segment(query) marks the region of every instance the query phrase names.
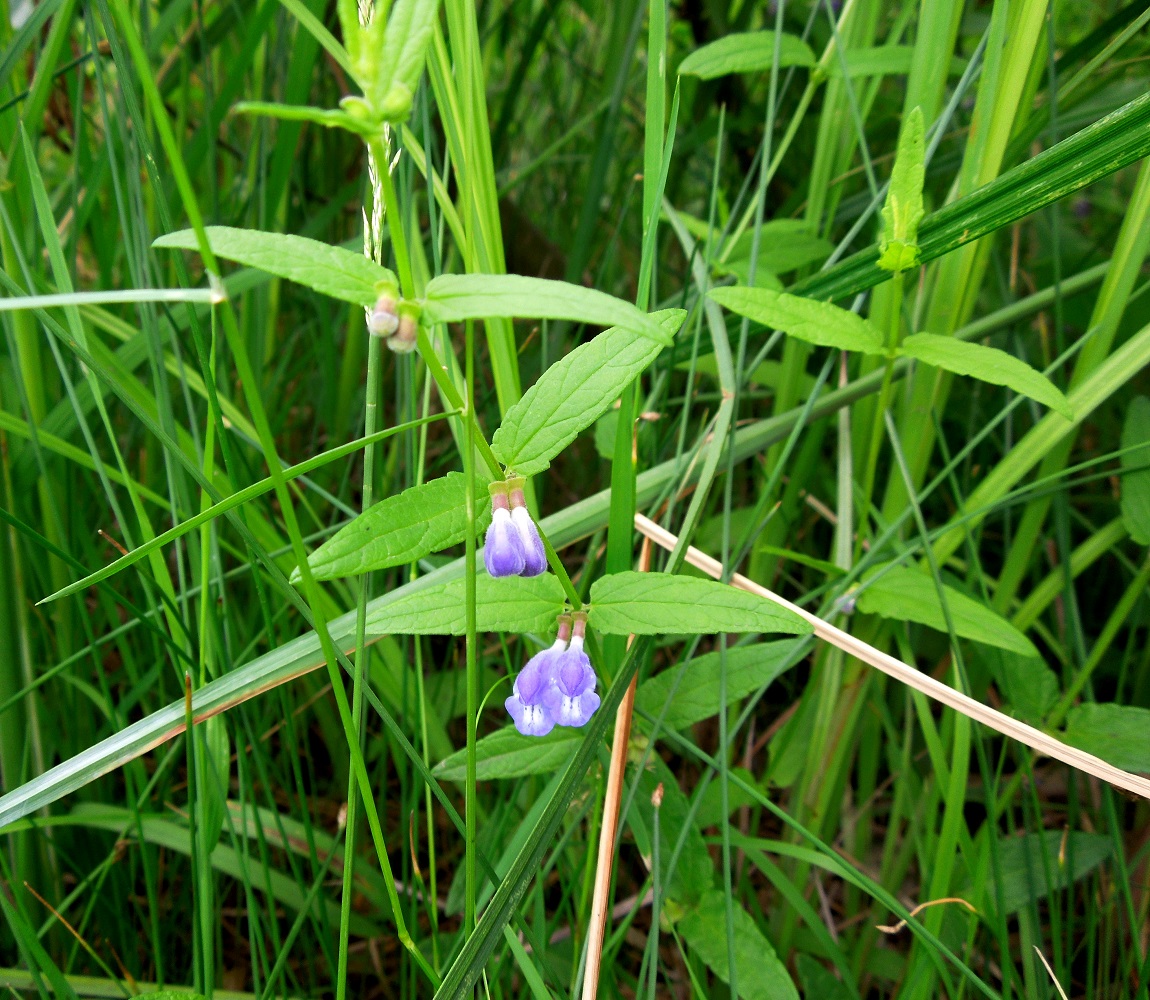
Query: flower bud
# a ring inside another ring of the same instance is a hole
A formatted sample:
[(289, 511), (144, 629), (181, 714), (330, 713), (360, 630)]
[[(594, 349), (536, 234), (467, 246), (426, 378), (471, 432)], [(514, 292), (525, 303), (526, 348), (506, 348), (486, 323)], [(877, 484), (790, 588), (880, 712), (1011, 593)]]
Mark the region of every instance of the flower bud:
[(533, 577), (541, 574), (547, 570), (547, 557), (541, 538), (526, 506), (521, 480), (510, 480), (509, 494), (512, 520), (519, 535), (525, 558), (524, 568), (520, 575), (526, 577)]
[(416, 349), (418, 338), (418, 321), (416, 317), (408, 313), (402, 313), (399, 317), (396, 331), (387, 341), (388, 346), (394, 353), (410, 353)]
[(484, 562), (490, 576), (495, 578), (522, 574), (525, 564), (525, 554), (519, 533), (512, 521), (505, 484), (493, 483), (490, 487), (492, 498), (492, 521), (486, 532), (484, 551)]
[(399, 327), (400, 321), (397, 311), (397, 302), (391, 295), (384, 293), (378, 298), (369, 315), (367, 323), (369, 332), (374, 336), (381, 337), (390, 337)]
[(586, 617), (584, 613), (575, 613), (574, 618), (574, 634), (567, 649), (558, 653), (550, 662), (552, 683), (543, 694), (542, 700), (555, 724), (563, 726), (582, 727), (600, 706), (600, 698), (596, 693), (597, 677), (583, 648)]

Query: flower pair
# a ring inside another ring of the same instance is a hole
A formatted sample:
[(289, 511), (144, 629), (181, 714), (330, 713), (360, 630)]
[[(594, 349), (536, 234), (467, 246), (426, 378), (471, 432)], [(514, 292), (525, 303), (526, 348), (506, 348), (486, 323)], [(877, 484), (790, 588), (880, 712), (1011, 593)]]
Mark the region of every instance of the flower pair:
[(489, 484), (492, 502), (492, 520), (485, 537), (484, 562), (491, 577), (517, 576), (532, 577), (543, 573), (547, 567), (547, 556), (537, 529), (525, 504), (522, 477)]
[(597, 678), (586, 653), (583, 648), (587, 616), (582, 613), (560, 616), (557, 637), (553, 645), (532, 657), (515, 680), (513, 695), (505, 699), (505, 707), (522, 735), (544, 736), (556, 726), (582, 727), (600, 706), (600, 699), (595, 690)]
[(418, 336), (418, 320), (409, 312), (400, 312), (398, 303), (392, 296), (385, 293), (379, 297), (374, 306), (368, 313), (367, 322), (369, 332), (372, 336), (385, 338), (389, 348), (398, 353), (409, 353), (416, 348)]

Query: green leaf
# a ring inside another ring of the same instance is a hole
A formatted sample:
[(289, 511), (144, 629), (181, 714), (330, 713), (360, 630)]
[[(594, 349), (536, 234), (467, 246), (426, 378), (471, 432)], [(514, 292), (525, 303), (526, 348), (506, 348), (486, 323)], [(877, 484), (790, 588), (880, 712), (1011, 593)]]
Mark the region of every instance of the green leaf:
[[(857, 604), (858, 611), (894, 620), (915, 622), (943, 632), (947, 631), (946, 621), (933, 580), (924, 572), (906, 567), (885, 564), (874, 569), (864, 577), (865, 587), (859, 594)], [(1040, 655), (1032, 643), (1010, 623), (986, 606), (950, 586), (943, 585), (944, 590), (955, 632), (959, 636), (1032, 657)]]
[(223, 715), (215, 715), (196, 727), (200, 740), (197, 752), (201, 755), (198, 761), (201, 780), (199, 790), (203, 810), (201, 819), (205, 827), (202, 833), (202, 842), (211, 850), (217, 845), (224, 828), (230, 779), (231, 746)]
[(373, 56), (380, 61), (374, 76), (372, 94), (374, 102), (387, 121), (395, 123), (405, 120), (409, 115), (413, 96), (421, 76), (438, 9), (438, 0), (396, 0), (391, 9), (382, 46)]
[[(376, 503), (342, 528), (309, 556), (308, 562), (317, 580), (328, 580), (411, 563), (427, 555), (463, 541), (467, 534), (466, 478), (462, 473), (452, 472), (441, 478), (413, 487)], [(490, 513), (488, 505), (482, 504), (477, 534), (485, 529)], [(300, 580), (298, 568), (292, 573), (291, 582), (296, 583)]]
[(1073, 411), (1063, 393), (1042, 374), (1011, 354), (998, 349), (929, 333), (919, 333), (906, 337), (898, 353), (961, 375), (969, 375), (992, 384), (1006, 386), (1060, 413), (1068, 419), (1073, 419)]
[[(884, 45), (875, 47), (848, 48), (843, 54), (847, 67), (846, 77), (854, 78), (909, 74), (915, 56), (915, 46)], [(828, 77), (841, 79), (844, 75), (840, 60), (836, 58), (829, 61), (826, 67)], [(949, 73), (953, 76), (962, 74), (967, 64), (965, 60), (956, 56), (951, 59)]]
[(1150, 709), (1109, 703), (1083, 703), (1073, 708), (1068, 715), (1064, 737), (1065, 741), (1118, 767), (1126, 770), (1150, 773)]
[(1124, 424), (1121, 440), (1122, 449), (1138, 449), (1122, 455), (1121, 512), (1123, 521), (1133, 540), (1143, 545), (1150, 544), (1150, 397), (1136, 396), (1130, 403)]
[[(221, 226), (206, 227), (209, 243), (214, 254), (298, 283), (335, 298), (366, 306), (374, 304), (381, 291), (396, 289), (396, 278), (392, 272), (357, 253), (304, 237)], [(197, 250), (199, 246), (194, 230), (183, 230), (160, 237), (152, 243), (154, 247)]]
[(591, 588), (590, 624), (601, 632), (620, 635), (685, 634), (731, 632), (779, 632), (807, 635), (813, 629), (804, 619), (766, 598), (714, 581), (656, 573), (642, 573), (630, 571), (608, 575), (596, 581)]
[[(785, 967), (752, 918), (736, 900), (733, 905), (734, 953), (738, 994), (746, 1000), (799, 1000), (799, 995)], [(705, 894), (700, 903), (680, 920), (677, 930), (696, 955), (724, 982), (730, 981), (728, 956), (726, 898), (722, 891), (715, 889)]]
[(915, 106), (906, 117), (900, 132), (897, 152), (885, 203), (882, 210), (883, 228), (878, 266), (885, 270), (900, 272), (916, 266), (919, 260), (918, 227), (924, 214), (922, 193), (925, 175), (924, 160), (924, 127), (921, 107)]
[[(1001, 837), (997, 846), (998, 862), (1001, 873), (1003, 895), (1002, 916), (1012, 914), (1083, 877), (1112, 855), (1113, 842), (1110, 836), (1075, 831), (1049, 830), (1020, 837)], [(975, 887), (969, 880), (960, 895), (966, 898), (982, 893), (987, 905), (998, 910), (997, 894), (993, 881), (988, 880)]]
[(1041, 659), (993, 647), (981, 647), (979, 651), (979, 658), (989, 670), (1002, 696), (1019, 717), (1038, 726), (1057, 700), (1060, 688), (1057, 676)]
[[(810, 223), (804, 220), (783, 218), (766, 221), (761, 228), (757, 261), (756, 285), (760, 282), (764, 271), (774, 275), (785, 274), (794, 270), (822, 263), (834, 250), (831, 243), (815, 233)], [(718, 268), (738, 276), (741, 283), (746, 285), (755, 235), (754, 230), (747, 230), (729, 249), (722, 248), (726, 262), (717, 264)], [(702, 238), (706, 238), (708, 234), (704, 232)]]
[[(757, 72), (769, 69), (774, 61), (777, 35), (772, 30), (731, 34), (701, 47), (686, 57), (679, 66), (678, 74), (710, 79), (734, 73)], [(780, 68), (791, 66), (811, 67), (815, 65), (815, 56), (807, 44), (794, 35), (782, 34), (778, 41)]]
[(796, 957), (796, 968), (804, 996), (821, 1000), (850, 1000), (852, 994), (844, 982), (838, 978), (808, 953), (799, 953)]
[(236, 104), (232, 110), (237, 113), (249, 114), (291, 121), (306, 121), (329, 128), (338, 127), (362, 136), (370, 135), (379, 128), (343, 110), (327, 109), (304, 106), (286, 105), (274, 102), (244, 101)]
[[(679, 786), (678, 779), (662, 759), (653, 754), (649, 767), (637, 776), (638, 788), (626, 819), (640, 853), (649, 867), (653, 864), (653, 819), (654, 809), (651, 799), (659, 784), (663, 785), (663, 797), (660, 809), (660, 890), (664, 898), (682, 906), (694, 905), (714, 888), (714, 866), (698, 824), (694, 822), (688, 825), (689, 802)], [(678, 842), (685, 829), (686, 831), (675, 867), (669, 867)]]
[[(630, 330), (616, 327), (603, 332), (550, 366), (522, 398), (509, 409), (492, 440), (492, 448), (497, 458), (518, 475), (529, 476), (545, 470), (552, 459), (584, 429), (606, 412), (627, 386), (652, 363), (662, 350), (661, 345)], [(669, 336), (682, 325), (684, 310), (672, 309), (651, 315)]]
[(459, 322), (472, 319), (527, 317), (568, 320), (602, 326), (615, 326), (645, 335), (665, 346), (671, 344), (671, 338), (657, 318), (641, 311), (632, 304), (597, 290), (565, 282), (519, 275), (474, 274), (458, 275), (445, 274), (435, 277), (428, 283), (423, 313), (424, 321), (432, 323)]
[(735, 287), (724, 287), (711, 290), (709, 297), (727, 309), (773, 329), (777, 329), (806, 342), (822, 346), (877, 355), (885, 353), (882, 335), (868, 320), (831, 304), (768, 289)]
[[(523, 736), (510, 725), (476, 741), (477, 776), (479, 780), (511, 779), (534, 774), (555, 772), (563, 767), (582, 739), (582, 730), (559, 726), (545, 737)], [(444, 759), (432, 769), (432, 775), (443, 781), (465, 781), (467, 752), (464, 748)], [(502, 708), (503, 696), (491, 698)]]
[[(719, 697), (721, 665), (721, 656), (718, 652), (696, 657), (687, 667), (664, 719), (664, 726), (673, 729), (681, 729), (717, 714), (721, 705)], [(728, 702), (741, 698), (769, 684), (792, 665), (791, 658), (801, 640), (782, 640), (733, 648), (726, 652), (727, 687)], [(680, 667), (674, 665), (639, 685), (635, 699), (635, 708), (657, 718), (666, 702)]]
[[(476, 580), (476, 618), (478, 631), (545, 632), (552, 629), (565, 604), (565, 595), (557, 579), (550, 573), (533, 578), (509, 577), (494, 579), (481, 571)], [(465, 630), (464, 580), (459, 578), (446, 583), (425, 587), (403, 594), (392, 601), (385, 601), (368, 615), (366, 625), (368, 634), (434, 634), (463, 635)]]

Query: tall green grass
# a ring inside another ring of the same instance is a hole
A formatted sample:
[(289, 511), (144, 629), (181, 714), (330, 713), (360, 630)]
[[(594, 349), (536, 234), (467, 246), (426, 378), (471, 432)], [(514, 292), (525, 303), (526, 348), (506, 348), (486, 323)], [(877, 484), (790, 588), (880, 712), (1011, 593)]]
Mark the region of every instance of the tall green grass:
[[(1150, 188), (1145, 5), (937, 0), (703, 4), (444, 0), (407, 121), (369, 143), (341, 128), (245, 113), (270, 103), (331, 109), (355, 89), (344, 21), (373, 13), (345, 0), (219, 3), (41, 0), (19, 27), (0, 9), (0, 325), (0, 980), (19, 994), (105, 997), (178, 989), (210, 996), (482, 996), (1031, 997), (1069, 996), (1148, 997), (1150, 807), (942, 709), (827, 644), (729, 636), (600, 637), (594, 649), (604, 703), (587, 727), (531, 742), (506, 734), (509, 680), (548, 636), (476, 632), (475, 542), (352, 580), (315, 581), (305, 556), (374, 501), (457, 470), (484, 469), (485, 442), (539, 374), (598, 331), (568, 320), (482, 320), (431, 328), (414, 355), (392, 354), (365, 333), (363, 309), (259, 271), (215, 262), (203, 227), (226, 224), (346, 245), (394, 269), (405, 297), (420, 298), (435, 275), (524, 273), (588, 285), (648, 309), (688, 310), (674, 343), (527, 490), (579, 602), (598, 578), (635, 568), (637, 511), (672, 529), (682, 546), (653, 568), (681, 573), (687, 543), (960, 690), (1131, 771), (1150, 772), (1149, 521), (1146, 471)], [(731, 284), (778, 288), (859, 311), (895, 343), (921, 330), (1000, 348), (1045, 373), (1070, 401), (1072, 421), (1004, 388), (927, 366), (817, 347), (722, 310), (707, 292)], [(927, 124), (921, 267), (895, 278), (878, 266), (879, 217), (902, 123), (916, 106)], [(639, 683), (600, 976), (584, 976), (611, 725), (630, 678)], [(366, 623), (392, 600), (462, 575), (467, 582), (465, 637), (377, 635)], [(684, 59), (710, 42), (770, 30), (758, 68), (699, 76)], [(154, 249), (157, 236), (192, 228), (200, 253)], [(893, 593), (891, 562), (922, 570), (913, 593)], [(1038, 657), (993, 643), (993, 629), (1026, 635)], [(38, 603), (127, 555), (121, 564), (53, 602)], [(974, 629), (958, 620), (966, 597), (982, 609)], [(471, 519), (486, 500), (467, 476)], [(376, 2), (377, 19), (411, 8)]]

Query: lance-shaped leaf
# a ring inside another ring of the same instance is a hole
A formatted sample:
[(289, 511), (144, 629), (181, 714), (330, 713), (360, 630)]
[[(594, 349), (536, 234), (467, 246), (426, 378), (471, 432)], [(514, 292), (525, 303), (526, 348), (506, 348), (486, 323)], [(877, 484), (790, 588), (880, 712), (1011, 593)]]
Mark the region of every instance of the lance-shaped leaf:
[[(373, 305), (382, 290), (395, 290), (397, 282), (393, 272), (354, 252), (304, 237), (220, 226), (209, 226), (206, 230), (210, 246), (214, 254), (298, 283), (338, 299), (366, 306)], [(194, 230), (183, 230), (157, 238), (153, 245), (160, 248), (199, 249), (198, 241)]]
[[(720, 691), (722, 687), (723, 656), (716, 652), (694, 658), (687, 666), (664, 716), (664, 727), (672, 729), (681, 729), (717, 714), (722, 706)], [(804, 640), (779, 640), (730, 649), (725, 655), (726, 693), (728, 701), (744, 697), (767, 685), (796, 662), (796, 654)], [(635, 699), (635, 709), (657, 718), (667, 702), (680, 668), (672, 666), (639, 685)]]
[[(631, 330), (615, 326), (578, 347), (546, 370), (540, 378), (506, 414), (492, 441), (492, 448), (497, 458), (519, 475), (530, 476), (547, 469), (552, 459), (582, 431), (605, 413), (628, 385), (653, 362), (662, 350), (661, 344)], [(685, 317), (684, 310), (670, 309), (651, 315), (668, 335), (673, 335)]]
[[(921, 571), (903, 566), (891, 567), (887, 564), (876, 568), (863, 580), (867, 584), (858, 596), (857, 607), (859, 611), (895, 620), (915, 622), (943, 632), (947, 631), (946, 619), (933, 579)], [(958, 636), (1016, 652), (1025, 656), (1038, 657), (1038, 651), (1026, 636), (998, 614), (981, 603), (951, 587), (944, 585), (943, 590), (955, 632)]]
[(437, 276), (428, 283), (423, 314), (425, 322), (459, 322), (472, 319), (528, 317), (567, 320), (605, 326), (616, 326), (646, 335), (663, 345), (670, 344), (671, 338), (656, 318), (641, 311), (632, 304), (600, 291), (561, 281), (516, 275), (469, 274)]
[[(565, 605), (565, 594), (554, 575), (546, 574), (532, 578), (510, 577), (494, 579), (481, 572), (476, 579), (476, 623), (478, 631), (545, 632), (551, 629)], [(429, 634), (462, 635), (466, 630), (464, 580), (456, 579), (446, 583), (422, 588), (382, 605), (368, 615), (366, 627), (369, 634)]]
[(883, 229), (878, 266), (885, 270), (900, 272), (916, 266), (919, 260), (918, 227), (924, 215), (922, 192), (925, 174), (924, 161), (924, 128), (921, 107), (915, 106), (907, 116), (900, 133), (897, 152), (886, 200), (882, 211)]
[(413, 96), (422, 72), (438, 9), (438, 0), (396, 0), (390, 11), (382, 44), (372, 58), (378, 59), (371, 86), (371, 96), (374, 104), (388, 121), (395, 123), (406, 119), (409, 115)]
[[(546, 736), (523, 736), (512, 726), (508, 726), (476, 741), (476, 775), (479, 780), (506, 779), (541, 773), (553, 773), (563, 766), (584, 737), (581, 730), (568, 727), (558, 727)], [(442, 761), (431, 771), (434, 776), (445, 781), (466, 781), (467, 749), (463, 748)], [(501, 710), (502, 694), (498, 700)]]
[(1138, 395), (1130, 402), (1123, 428), (1121, 446), (1124, 451), (1122, 458), (1121, 503), (1122, 519), (1132, 538), (1141, 545), (1150, 544), (1150, 398)]
[(815, 57), (810, 47), (798, 37), (786, 33), (776, 38), (775, 31), (763, 31), (729, 34), (696, 50), (685, 58), (679, 66), (679, 74), (711, 79), (734, 73), (758, 72), (770, 69), (775, 57), (776, 44), (779, 50), (779, 67), (798, 66), (809, 67), (815, 64)]
[(1073, 420), (1073, 411), (1063, 393), (1042, 374), (1011, 354), (998, 349), (934, 334), (920, 333), (906, 337), (898, 353), (961, 375), (968, 375), (992, 384), (1002, 385), (1039, 402)]
[(595, 582), (591, 589), (590, 624), (600, 632), (619, 635), (700, 634), (739, 632), (808, 634), (812, 631), (811, 625), (794, 613), (770, 600), (715, 581), (657, 573), (623, 572), (606, 576)]
[[(357, 575), (380, 569), (411, 563), (427, 555), (463, 541), (467, 530), (466, 499), (466, 478), (462, 473), (452, 472), (441, 478), (413, 487), (376, 503), (342, 528), (309, 556), (308, 563), (316, 579), (324, 580)], [(490, 519), (490, 507), (485, 503), (481, 504), (477, 535)], [(300, 580), (298, 566), (290, 579), (294, 583)]]
[(867, 320), (854, 313), (830, 304), (765, 288), (721, 287), (708, 292), (712, 299), (728, 310), (812, 344), (871, 354), (885, 354), (881, 332)]
[[(752, 918), (737, 901), (733, 906), (731, 929), (733, 936), (735, 969), (739, 995), (747, 1000), (799, 1000), (799, 994), (785, 966)], [(694, 954), (700, 958), (725, 982), (731, 982), (727, 905), (725, 893), (713, 888), (680, 920), (677, 929)]]
[(286, 105), (274, 102), (246, 101), (237, 103), (232, 110), (238, 113), (242, 113), (293, 121), (306, 121), (329, 128), (338, 127), (362, 136), (368, 136), (379, 130), (377, 126), (344, 110), (318, 108), (309, 106)]

